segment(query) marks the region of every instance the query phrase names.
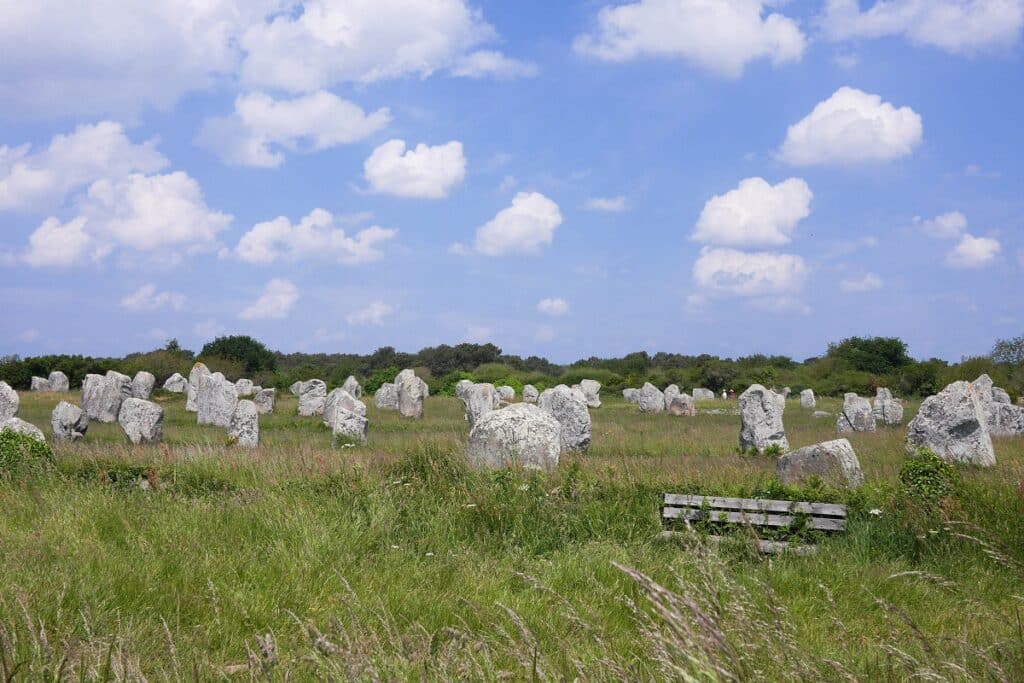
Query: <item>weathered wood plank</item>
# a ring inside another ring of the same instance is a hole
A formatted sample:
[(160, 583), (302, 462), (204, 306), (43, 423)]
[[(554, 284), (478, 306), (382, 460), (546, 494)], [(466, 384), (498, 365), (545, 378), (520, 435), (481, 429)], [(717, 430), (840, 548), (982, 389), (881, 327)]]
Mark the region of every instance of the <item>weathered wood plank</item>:
[[(809, 544), (800, 544), (781, 541), (758, 539), (756, 543), (759, 552), (763, 554), (780, 554), (786, 552), (797, 555), (804, 556), (815, 554), (818, 550), (817, 546)], [(662, 538), (670, 539), (691, 537), (690, 532), (664, 531), (660, 534)], [(724, 539), (720, 536), (709, 535), (704, 538), (711, 542), (717, 544)]]
[(701, 508), (705, 501), (711, 509), (720, 509), (736, 511), (745, 511), (779, 513), (799, 512), (811, 515), (841, 518), (845, 518), (847, 514), (846, 507), (838, 504), (824, 503), (815, 503), (761, 499), (751, 499), (675, 494), (665, 494), (664, 499), (665, 506), (678, 507)]
[[(755, 512), (716, 510), (707, 510), (688, 508), (674, 508), (668, 507), (663, 509), (662, 514), (663, 519), (682, 519), (693, 522), (700, 521), (721, 522), (780, 528), (792, 526), (797, 519), (796, 515), (784, 514), (767, 514), (763, 512)], [(804, 521), (808, 528), (825, 531), (844, 531), (846, 527), (846, 520), (833, 518), (808, 516)]]

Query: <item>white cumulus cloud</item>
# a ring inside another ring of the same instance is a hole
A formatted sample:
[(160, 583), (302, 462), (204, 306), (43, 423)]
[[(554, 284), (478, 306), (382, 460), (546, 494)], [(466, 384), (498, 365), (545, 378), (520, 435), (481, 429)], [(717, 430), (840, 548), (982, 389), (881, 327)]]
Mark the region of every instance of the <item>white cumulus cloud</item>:
[(237, 258), (245, 262), (255, 264), (269, 264), (281, 259), (298, 260), (325, 260), (348, 265), (367, 263), (378, 260), (384, 256), (378, 245), (393, 239), (397, 234), (396, 230), (373, 226), (360, 230), (350, 237), (340, 225), (345, 217), (336, 217), (326, 210), (317, 208), (294, 225), (286, 216), (254, 225), (240, 240), (234, 251)]
[(857, 0), (828, 0), (822, 24), (827, 35), (834, 40), (901, 36), (916, 44), (932, 46), (953, 53), (971, 54), (984, 51), (1005, 49), (1018, 43), (1024, 22), (1024, 2), (1020, 0), (877, 0), (863, 11), (859, 8), (864, 3)]
[(52, 217), (45, 220), (29, 237), (29, 244), (23, 256), (25, 262), (34, 267), (52, 266), (57, 267), (71, 266), (83, 260), (92, 244), (92, 238), (85, 229), (87, 220), (81, 216), (62, 224), (57, 218)]
[(946, 263), (949, 267), (961, 269), (969, 269), (982, 267), (992, 262), (1001, 250), (1001, 244), (994, 238), (978, 237), (968, 234), (964, 234), (953, 248), (947, 253)]
[(238, 317), (245, 320), (258, 320), (281, 319), (287, 317), (299, 297), (299, 290), (293, 283), (285, 279), (275, 278), (268, 282), (263, 292), (254, 303), (242, 310)]
[(895, 107), (878, 96), (850, 87), (841, 87), (827, 99), (817, 104), (809, 115), (788, 128), (786, 138), (778, 153), (780, 159), (795, 165), (845, 164), (894, 160), (908, 155), (921, 143), (923, 132), (921, 117), (909, 107)]
[(493, 77), (499, 79), (527, 78), (536, 76), (539, 72), (539, 67), (535, 64), (508, 57), (500, 52), (492, 50), (478, 50), (458, 60), (452, 69), (452, 75), (469, 78), (478, 78)]
[(554, 317), (565, 315), (569, 310), (569, 304), (565, 299), (559, 298), (544, 298), (537, 303), (537, 310), (542, 314)]
[(520, 192), (513, 198), (511, 206), (502, 210), (490, 221), (479, 228), (476, 234), (475, 249), (479, 252), (491, 256), (519, 253), (533, 254), (538, 252), (542, 247), (551, 243), (555, 232), (563, 220), (559, 207), (556, 203), (542, 194), (535, 192)]
[(625, 4), (603, 7), (598, 14), (594, 31), (575, 38), (574, 49), (579, 53), (612, 62), (621, 62), (645, 56), (683, 59), (718, 75), (735, 78), (740, 76), (748, 62), (768, 58), (776, 65), (801, 59), (807, 42), (796, 21), (778, 13), (765, 13), (765, 7), (771, 4), (760, 0), (641, 0)]
[(352, 312), (346, 315), (346, 321), (349, 325), (356, 326), (379, 326), (383, 324), (386, 318), (394, 312), (393, 306), (380, 301), (374, 301), (365, 307)]
[(693, 267), (693, 279), (698, 286), (709, 293), (749, 297), (788, 293), (800, 290), (805, 280), (808, 269), (803, 259), (796, 255), (767, 252), (749, 253), (731, 249), (704, 247)]
[(435, 199), (447, 197), (450, 191), (464, 180), (466, 171), (466, 161), (461, 143), (457, 141), (431, 147), (422, 143), (407, 151), (405, 141), (392, 139), (377, 147), (364, 162), (364, 175), (372, 191), (401, 197)]
[(596, 197), (588, 199), (584, 204), (584, 208), (594, 211), (613, 213), (620, 213), (628, 210), (628, 202), (625, 196), (620, 195), (612, 197)]
[(140, 312), (155, 311), (167, 307), (177, 311), (184, 307), (186, 299), (182, 294), (171, 291), (158, 291), (155, 284), (149, 283), (143, 285), (137, 290), (123, 297), (120, 302), (120, 306), (126, 310), (134, 312)]
[(840, 283), (840, 290), (850, 293), (863, 292), (880, 289), (884, 284), (882, 278), (876, 274), (869, 272), (862, 277), (854, 279), (843, 279)]
[(790, 178), (773, 186), (759, 176), (741, 181), (737, 188), (722, 195), (716, 195), (706, 202), (699, 218), (692, 239), (726, 246), (775, 246), (789, 243), (798, 223), (810, 214), (810, 203), (814, 195), (805, 181), (799, 178)]
[(362, 140), (385, 127), (391, 120), (389, 109), (383, 108), (368, 114), (359, 106), (326, 91), (317, 92), (289, 99), (278, 100), (260, 91), (241, 95), (235, 99), (233, 115), (207, 119), (196, 139), (199, 145), (216, 153), (226, 164), (274, 168), (284, 162), (286, 152), (314, 152)]
[(964, 214), (958, 211), (953, 211), (926, 220), (918, 216), (914, 218), (914, 222), (926, 235), (939, 239), (955, 239), (965, 232), (968, 226), (968, 222)]

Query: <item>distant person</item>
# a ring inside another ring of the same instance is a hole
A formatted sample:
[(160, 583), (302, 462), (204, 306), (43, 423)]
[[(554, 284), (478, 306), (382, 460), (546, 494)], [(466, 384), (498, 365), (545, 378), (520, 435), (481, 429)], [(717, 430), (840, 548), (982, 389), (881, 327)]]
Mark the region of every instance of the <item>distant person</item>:
[(728, 396), (726, 391), (724, 389), (721, 396), (723, 401), (727, 400)]
[(731, 401), (732, 400), (736, 398), (736, 394), (735, 390), (730, 390), (728, 393), (728, 397)]

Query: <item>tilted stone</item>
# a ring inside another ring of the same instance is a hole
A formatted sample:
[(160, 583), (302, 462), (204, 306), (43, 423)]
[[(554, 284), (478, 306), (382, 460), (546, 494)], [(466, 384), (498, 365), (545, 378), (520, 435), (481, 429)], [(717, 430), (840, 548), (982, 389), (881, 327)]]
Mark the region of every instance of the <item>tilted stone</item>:
[(838, 433), (861, 432), (876, 432), (876, 421), (871, 404), (866, 398), (862, 398), (853, 392), (845, 394), (843, 407), (837, 419), (837, 429)]
[(354, 376), (350, 375), (346, 379), (341, 388), (345, 390), (347, 393), (355, 399), (361, 399), (362, 397), (363, 391), (361, 386)]
[(938, 394), (925, 399), (915, 417), (908, 426), (907, 443), (908, 452), (920, 447), (928, 448), (940, 457), (948, 461), (981, 466), (991, 466), (995, 464), (995, 455), (987, 423), (986, 414), (979, 392), (969, 382), (959, 381), (949, 385)]
[(62, 400), (54, 409), (51, 414), (51, 427), (55, 441), (74, 441), (83, 438), (87, 431), (89, 424), (88, 416), (78, 406)]

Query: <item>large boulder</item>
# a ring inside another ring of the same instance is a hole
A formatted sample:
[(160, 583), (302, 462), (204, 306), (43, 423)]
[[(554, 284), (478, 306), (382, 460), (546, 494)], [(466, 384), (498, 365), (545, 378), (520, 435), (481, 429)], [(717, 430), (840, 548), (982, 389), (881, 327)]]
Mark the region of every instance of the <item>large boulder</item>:
[(465, 418), (471, 429), (481, 417), (494, 410), (496, 389), (491, 383), (473, 383), (461, 390), (461, 398), (465, 406)]
[(83, 438), (89, 426), (88, 416), (77, 406), (65, 401), (60, 401), (51, 413), (51, 427), (55, 441), (74, 441)]
[(198, 392), (199, 378), (203, 376), (210, 375), (211, 373), (207, 366), (200, 362), (194, 364), (189, 374), (187, 391), (186, 410), (190, 412), (198, 412)]
[(398, 409), (401, 417), (416, 419), (422, 418), (427, 390), (425, 382), (415, 375), (414, 371), (410, 369), (404, 369), (395, 378), (395, 389), (398, 396)]
[(586, 398), (563, 384), (540, 393), (537, 406), (556, 419), (560, 425), (560, 443), (563, 451), (586, 451), (589, 447), (592, 435), (592, 425)]
[(188, 391), (189, 385), (188, 380), (179, 373), (176, 372), (167, 379), (163, 385), (163, 389), (171, 393), (184, 393)]
[(800, 396), (800, 403), (802, 408), (809, 409), (814, 409), (816, 406), (816, 398), (813, 390), (808, 388), (801, 391)]
[(523, 387), (522, 396), (523, 402), (530, 403), (536, 403), (539, 397), (539, 392), (535, 386), (528, 384)]
[(153, 402), (143, 399), (128, 397), (122, 402), (118, 417), (118, 423), (132, 444), (155, 443), (162, 441), (162, 432), (164, 412), (162, 407)]
[(343, 389), (351, 396), (355, 399), (361, 399), (363, 391), (361, 386), (354, 376), (350, 375), (346, 379), (341, 388)]
[(785, 485), (800, 485), (806, 483), (811, 477), (815, 477), (832, 486), (856, 488), (864, 483), (864, 475), (850, 442), (846, 439), (838, 439), (798, 449), (779, 458), (776, 465), (777, 478)]
[(984, 466), (995, 465), (995, 455), (987, 424), (985, 409), (977, 390), (969, 382), (959, 381), (949, 385), (938, 394), (925, 399), (915, 417), (908, 426), (907, 446), (910, 451), (920, 447), (926, 447), (947, 461)]
[(690, 395), (683, 393), (677, 393), (670, 395), (666, 392), (666, 411), (672, 415), (679, 416), (694, 416), (696, 413), (694, 400)]
[(876, 432), (876, 421), (870, 401), (852, 392), (845, 394), (843, 407), (837, 419), (837, 429), (838, 433), (861, 432)]
[(156, 380), (154, 375), (146, 371), (139, 371), (131, 381), (130, 388), (131, 397), (148, 400), (150, 397), (155, 386)]
[(692, 395), (695, 401), (715, 400), (715, 396), (713, 391), (705, 388), (696, 388), (692, 390)]
[(326, 404), (327, 392), (326, 384), (321, 379), (313, 379), (303, 382), (299, 390), (298, 415), (303, 416), (317, 416), (322, 415)]
[(518, 403), (499, 410), (489, 412), (481, 417), (470, 432), (467, 450), (467, 458), (472, 464), (494, 468), (513, 466), (551, 470), (557, 467), (561, 450), (561, 426), (555, 418), (535, 405)]
[(35, 438), (36, 440), (45, 442), (45, 436), (41, 430), (31, 423), (17, 417), (12, 417), (4, 421), (0, 421), (0, 432), (9, 430)]
[(0, 381), (0, 422), (3, 422), (16, 416), (20, 406), (20, 398), (16, 391), (8, 384), (4, 381)]
[(212, 425), (228, 429), (238, 401), (237, 391), (234, 384), (224, 378), (222, 374), (218, 372), (207, 375), (200, 375), (198, 379), (197, 396), (197, 423), (201, 425)]
[(237, 393), (240, 398), (247, 398), (252, 396), (256, 393), (257, 389), (252, 380), (247, 378), (240, 378), (235, 383)]
[(273, 413), (276, 401), (276, 389), (272, 388), (262, 389), (254, 395), (253, 401), (257, 408), (258, 413), (263, 414)]
[(761, 452), (772, 446), (778, 446), (784, 452), (789, 450), (789, 444), (785, 434), (783, 422), (784, 403), (780, 404), (775, 393), (759, 384), (753, 384), (739, 398), (739, 406), (741, 421), (739, 445), (742, 450), (747, 451), (754, 449)]
[(107, 423), (117, 422), (122, 402), (131, 396), (131, 377), (110, 370), (106, 375), (88, 374), (82, 384), (81, 407), (90, 420)]
[(640, 400), (640, 390), (635, 388), (627, 388), (623, 389), (622, 393), (624, 400), (628, 403), (639, 404)]
[(364, 416), (339, 407), (334, 413), (331, 428), (335, 445), (340, 438), (351, 443), (366, 444), (368, 437), (368, 419)]
[(49, 380), (46, 378), (35, 376), (31, 376), (30, 391), (35, 392), (48, 392), (52, 390)]
[(247, 399), (238, 401), (230, 419), (228, 427), (228, 437), (233, 444), (244, 448), (255, 448), (259, 446), (259, 410), (255, 402)]
[(597, 408), (601, 407), (600, 392), (602, 386), (600, 382), (588, 379), (585, 379), (580, 382), (580, 387), (586, 399), (587, 404), (589, 408)]
[(323, 415), (323, 420), (324, 424), (330, 427), (334, 424), (335, 413), (340, 409), (349, 411), (361, 416), (365, 417), (367, 409), (365, 404), (351, 395), (344, 388), (336, 388), (329, 393), (326, 400)]
[(391, 410), (397, 410), (399, 406), (398, 401), (398, 394), (394, 383), (383, 383), (374, 394), (375, 406), (380, 409)]
[(1009, 397), (1004, 390), (994, 387), (993, 382), (987, 374), (983, 374), (972, 383), (972, 387), (977, 394), (986, 420), (986, 425), (991, 436), (1013, 436), (1024, 435), (1024, 408), (1009, 404)]
[(49, 373), (48, 380), (50, 387), (50, 391), (57, 392), (68, 392), (70, 389), (70, 384), (68, 376), (63, 372), (59, 370), (56, 370)]
[(640, 411), (646, 413), (659, 413), (664, 411), (665, 407), (665, 401), (664, 394), (655, 386), (647, 381), (639, 392), (639, 398), (638, 402)]

